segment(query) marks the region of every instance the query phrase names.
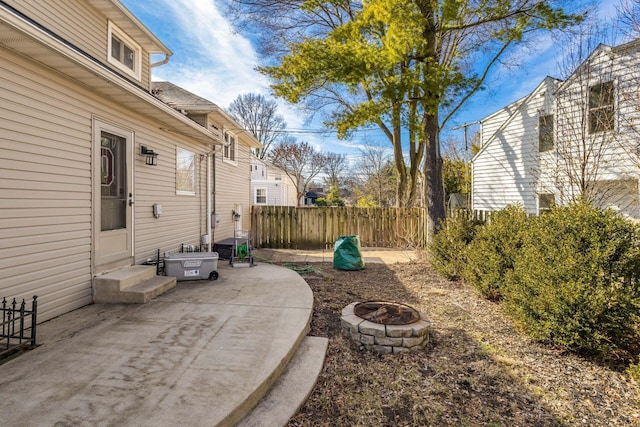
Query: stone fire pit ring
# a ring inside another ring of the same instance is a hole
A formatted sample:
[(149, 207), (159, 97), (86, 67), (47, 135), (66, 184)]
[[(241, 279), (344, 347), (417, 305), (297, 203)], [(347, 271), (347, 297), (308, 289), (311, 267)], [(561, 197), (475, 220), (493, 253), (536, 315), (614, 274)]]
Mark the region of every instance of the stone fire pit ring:
[[(341, 324), (343, 333), (366, 349), (383, 354), (388, 354), (419, 350), (425, 347), (429, 341), (430, 323), (424, 314), (416, 311), (419, 319), (407, 324), (382, 324), (367, 320), (355, 314), (357, 306), (365, 303), (354, 302), (344, 308), (341, 314)], [(416, 310), (403, 304), (383, 302), (367, 302), (367, 304), (389, 304), (406, 307), (414, 311)]]

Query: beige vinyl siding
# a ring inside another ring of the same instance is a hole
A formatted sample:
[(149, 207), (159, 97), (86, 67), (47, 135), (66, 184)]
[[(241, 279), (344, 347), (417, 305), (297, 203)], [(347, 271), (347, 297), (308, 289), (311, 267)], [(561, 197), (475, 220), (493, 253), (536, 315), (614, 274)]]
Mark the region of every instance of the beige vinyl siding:
[(251, 158), (250, 149), (240, 141), (238, 141), (236, 155), (237, 160), (235, 164), (231, 162), (223, 161), (221, 152), (217, 152), (216, 157), (216, 204), (215, 209), (220, 221), (214, 232), (214, 241), (219, 241), (228, 238), (233, 237), (235, 223), (232, 219), (232, 211), (237, 204), (242, 205), (242, 217), (240, 229), (249, 230), (250, 224), (251, 189), (249, 164), (251, 164)]
[[(5, 0), (9, 5), (44, 27), (81, 49), (104, 64), (109, 66), (107, 59), (108, 51), (108, 19), (82, 0)], [(149, 53), (142, 49), (141, 74), (140, 84), (149, 89), (151, 80), (149, 67), (150, 61)]]
[[(134, 251), (137, 263), (155, 255), (155, 251), (178, 251), (181, 243), (198, 243), (206, 214), (206, 159), (198, 175), (202, 182), (202, 194), (188, 197), (175, 195), (175, 151), (177, 146), (205, 155), (212, 148), (194, 144), (187, 137), (161, 130), (162, 124), (130, 111), (124, 106), (99, 96), (92, 91), (12, 52), (0, 49), (0, 297), (30, 298), (35, 294), (39, 295), (40, 322), (92, 302), (92, 139), (92, 119), (96, 117), (125, 129), (132, 129), (135, 135), (134, 158)], [(146, 166), (139, 145), (145, 145), (159, 153), (158, 167)], [(163, 204), (163, 215), (157, 220), (152, 215), (152, 203)]]
[(92, 302), (91, 277), (91, 152), (90, 148), (91, 122), (76, 117), (80, 110), (68, 90), (50, 82), (42, 73), (35, 73), (33, 65), (3, 50), (0, 60), (0, 197), (0, 296), (31, 299), (31, 295), (39, 295), (40, 321)]
[[(153, 167), (144, 164), (144, 157), (136, 155), (136, 168), (135, 221), (136, 227), (135, 243), (136, 263), (141, 262), (148, 258), (155, 257), (158, 248), (163, 252), (178, 252), (181, 244), (200, 245), (200, 235), (206, 234), (206, 178), (207, 174), (206, 155), (210, 149), (193, 145), (187, 139), (175, 134), (163, 132), (159, 134), (150, 133), (145, 127), (136, 133), (137, 145), (146, 145), (158, 154), (158, 166)], [(176, 195), (176, 146), (196, 153), (196, 195)], [(158, 219), (153, 216), (153, 203), (162, 205), (163, 213)]]

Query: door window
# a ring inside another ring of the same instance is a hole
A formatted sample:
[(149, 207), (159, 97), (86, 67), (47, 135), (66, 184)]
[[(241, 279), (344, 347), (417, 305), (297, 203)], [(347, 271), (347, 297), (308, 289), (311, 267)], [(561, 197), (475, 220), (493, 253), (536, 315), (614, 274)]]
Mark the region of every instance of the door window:
[(126, 150), (126, 140), (125, 138), (102, 131), (101, 134), (101, 230), (106, 231), (126, 228), (126, 213), (128, 197), (127, 191)]

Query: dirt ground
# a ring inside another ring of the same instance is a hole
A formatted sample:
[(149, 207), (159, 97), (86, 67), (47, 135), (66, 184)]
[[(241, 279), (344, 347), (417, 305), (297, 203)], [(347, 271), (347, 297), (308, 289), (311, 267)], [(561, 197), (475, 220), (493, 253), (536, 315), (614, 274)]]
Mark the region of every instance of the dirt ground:
[[(615, 426), (640, 426), (640, 387), (620, 369), (536, 344), (515, 329), (497, 304), (484, 300), (464, 283), (448, 281), (440, 277), (425, 263), (385, 265), (369, 264), (362, 271), (337, 271), (330, 263), (290, 266), (301, 273), (314, 291), (315, 303), (310, 335), (329, 337), (329, 345), (324, 367), (313, 392), (298, 414), (290, 420), (288, 426)], [(415, 353), (379, 355), (361, 348), (341, 333), (340, 312), (347, 304), (366, 300), (388, 300), (408, 304), (426, 314), (432, 325), (431, 340), (426, 348)]]

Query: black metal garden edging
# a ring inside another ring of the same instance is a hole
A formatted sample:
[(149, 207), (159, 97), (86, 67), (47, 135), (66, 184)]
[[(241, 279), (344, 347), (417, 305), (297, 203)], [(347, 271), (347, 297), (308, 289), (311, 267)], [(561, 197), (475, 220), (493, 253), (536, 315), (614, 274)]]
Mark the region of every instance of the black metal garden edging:
[[(33, 296), (30, 311), (26, 307), (25, 299), (19, 304), (14, 297), (12, 302), (8, 303), (5, 297), (2, 301), (2, 322), (0, 338), (1, 343), (6, 343), (5, 350), (9, 350), (11, 346), (16, 347), (21, 347), (28, 344), (29, 349), (36, 347), (37, 304), (37, 296)], [(30, 322), (26, 321), (30, 316)]]

